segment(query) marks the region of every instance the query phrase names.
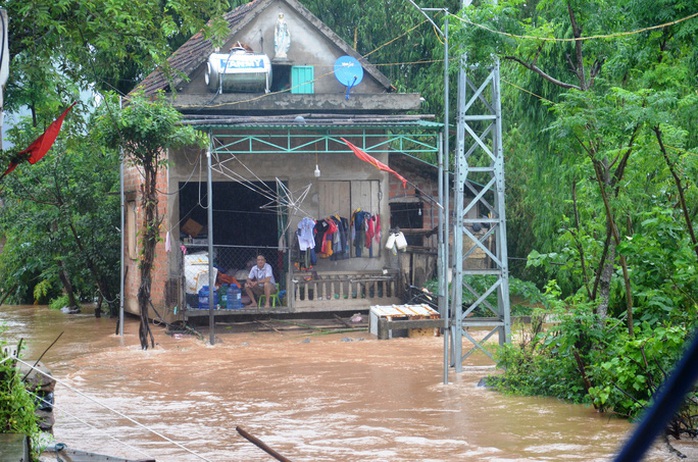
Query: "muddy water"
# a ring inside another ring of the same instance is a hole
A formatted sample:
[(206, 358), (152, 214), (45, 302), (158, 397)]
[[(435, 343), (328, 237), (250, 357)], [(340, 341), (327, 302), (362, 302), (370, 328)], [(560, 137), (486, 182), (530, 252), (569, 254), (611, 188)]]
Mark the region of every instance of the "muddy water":
[[(0, 321), (9, 325), (9, 338), (25, 338), (29, 348), (24, 357), (36, 357), (63, 332), (61, 337), (42, 359), (57, 378), (55, 440), (74, 448), (131, 458), (151, 457), (161, 461), (266, 461), (274, 459), (235, 432), (241, 426), (292, 461), (554, 461), (558, 460), (609, 461), (632, 428), (627, 422), (600, 415), (588, 407), (570, 405), (551, 399), (512, 397), (476, 387), (480, 378), (495, 371), (487, 357), (472, 355), (461, 374), (450, 373), (450, 385), (442, 385), (442, 339), (433, 337), (399, 338), (379, 342), (366, 332), (314, 336), (307, 333), (242, 333), (219, 327), (214, 347), (192, 335), (167, 335), (162, 327), (154, 327), (156, 349), (140, 350), (135, 319), (126, 319), (124, 338), (115, 335), (115, 320), (94, 318), (92, 314), (67, 315), (41, 307), (4, 307), (0, 308)], [(669, 460), (669, 454), (659, 447), (646, 461)]]

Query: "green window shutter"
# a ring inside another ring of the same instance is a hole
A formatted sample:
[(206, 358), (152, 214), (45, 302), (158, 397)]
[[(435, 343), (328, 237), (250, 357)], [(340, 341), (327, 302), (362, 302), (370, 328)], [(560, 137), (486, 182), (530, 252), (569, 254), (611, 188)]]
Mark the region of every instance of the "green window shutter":
[(294, 94), (314, 94), (314, 66), (292, 66), (291, 93)]

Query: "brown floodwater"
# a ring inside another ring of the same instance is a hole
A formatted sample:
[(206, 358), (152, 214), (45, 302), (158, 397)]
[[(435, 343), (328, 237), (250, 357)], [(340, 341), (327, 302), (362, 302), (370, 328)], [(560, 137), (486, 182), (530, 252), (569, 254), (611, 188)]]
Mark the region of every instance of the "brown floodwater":
[[(596, 413), (592, 408), (545, 398), (507, 396), (476, 386), (482, 377), (496, 372), (490, 358), (477, 353), (468, 358), (462, 373), (449, 372), (449, 384), (443, 385), (442, 352), (444, 339), (431, 336), (377, 340), (365, 331), (316, 336), (308, 332), (237, 332), (229, 326), (216, 326), (216, 345), (208, 345), (209, 336), (168, 335), (162, 326), (152, 326), (157, 347), (144, 351), (139, 347), (137, 319), (126, 318), (124, 338), (115, 335), (116, 320), (107, 318), (96, 319), (91, 313), (69, 315), (40, 306), (1, 306), (0, 321), (9, 327), (4, 336), (14, 341), (24, 337), (27, 348), (24, 358), (36, 358), (63, 332), (56, 344), (46, 352), (42, 360), (58, 381), (55, 394), (55, 440), (77, 449), (130, 458), (152, 457), (159, 461), (268, 461), (274, 459), (238, 434), (235, 427), (240, 426), (292, 461), (609, 461), (633, 428), (629, 422)], [(645, 460), (654, 462), (673, 459), (661, 444)]]

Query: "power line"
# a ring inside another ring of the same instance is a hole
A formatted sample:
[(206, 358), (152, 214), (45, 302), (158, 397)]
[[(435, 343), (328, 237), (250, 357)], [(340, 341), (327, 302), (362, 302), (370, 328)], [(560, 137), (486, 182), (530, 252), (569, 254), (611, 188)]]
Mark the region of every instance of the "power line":
[(672, 21), (631, 31), (619, 32), (609, 34), (586, 36), (587, 37), (567, 38), (545, 37), (526, 35), (518, 35), (496, 30), (482, 24), (476, 23), (466, 18), (451, 14), (449, 15), (460, 21), (495, 34), (517, 39), (543, 41), (556, 42), (572, 42), (603, 39), (609, 39), (639, 34), (645, 32), (660, 29), (681, 23), (689, 20), (698, 17), (698, 12), (688, 16)]

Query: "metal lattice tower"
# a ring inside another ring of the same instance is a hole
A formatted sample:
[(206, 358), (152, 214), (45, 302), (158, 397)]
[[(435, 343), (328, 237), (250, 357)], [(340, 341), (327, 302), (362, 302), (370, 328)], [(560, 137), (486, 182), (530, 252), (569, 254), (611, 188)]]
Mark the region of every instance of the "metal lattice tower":
[[(448, 129), (443, 139), (439, 159), (439, 200), (444, 206), (439, 218), (439, 309), (442, 319), (449, 320), (444, 332), (444, 383), (448, 383), (448, 365), (461, 373), (463, 360), (479, 348), (491, 357), (483, 345), (494, 333), (498, 334), (500, 345), (511, 340), (511, 329), (507, 257), (504, 169), (502, 138), (499, 62), (496, 58), (491, 68), (472, 65), (470, 75), (465, 74), (467, 61), (464, 55), (459, 64), (457, 128), (457, 143), (455, 156), (453, 220), (453, 241), (449, 242), (450, 220), (448, 159), (449, 155)], [(448, 10), (441, 8), (421, 8), (412, 0), (407, 0), (422, 12), (444, 39), (444, 117), (446, 129), (449, 124), (449, 72)], [(425, 12), (440, 11), (445, 13), (444, 30), (440, 29)], [(490, 328), (489, 332), (482, 338), (475, 338), (469, 331), (469, 327)], [(463, 354), (463, 337), (472, 344), (472, 348)], [(475, 198), (465, 204), (466, 191)], [(471, 0), (462, 0), (463, 9), (471, 4)], [(472, 95), (467, 96), (467, 89), (472, 90)], [(466, 151), (466, 138), (470, 143)]]
[[(477, 66), (466, 67), (466, 59), (461, 59), (458, 84), (457, 141), (455, 156), (455, 168), (453, 242), (451, 253), (453, 279), (451, 286), (451, 364), (457, 372), (462, 371), (462, 361), (479, 348), (491, 357), (484, 344), (493, 334), (498, 334), (500, 345), (511, 340), (511, 330), (507, 254), (504, 169), (502, 139), (499, 63), (497, 59), (490, 69)], [(483, 338), (477, 338), (470, 333), (470, 328), (490, 329)], [(463, 338), (472, 343), (472, 349), (463, 353)], [(475, 197), (468, 204), (465, 200), (466, 192)]]

